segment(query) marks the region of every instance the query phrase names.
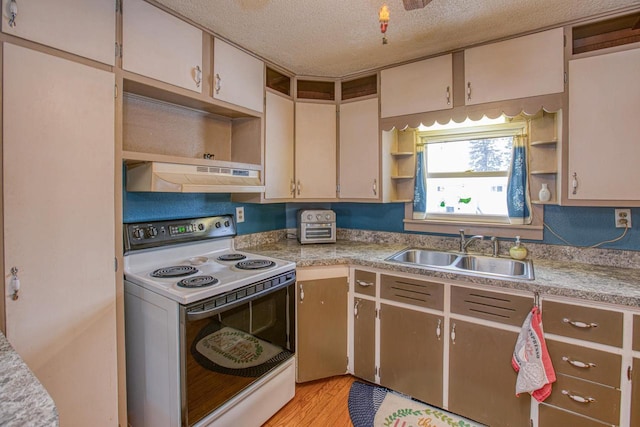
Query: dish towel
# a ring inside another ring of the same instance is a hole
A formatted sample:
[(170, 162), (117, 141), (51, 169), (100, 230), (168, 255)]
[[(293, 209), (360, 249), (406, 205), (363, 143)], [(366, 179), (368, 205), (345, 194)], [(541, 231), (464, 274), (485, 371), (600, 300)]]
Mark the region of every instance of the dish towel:
[(518, 397), (520, 393), (529, 392), (537, 401), (542, 402), (551, 394), (552, 384), (557, 379), (547, 348), (544, 337), (541, 314), (539, 309), (536, 305), (528, 315), (524, 322), (516, 343), (512, 359), (512, 365), (514, 369), (518, 373), (515, 390)]

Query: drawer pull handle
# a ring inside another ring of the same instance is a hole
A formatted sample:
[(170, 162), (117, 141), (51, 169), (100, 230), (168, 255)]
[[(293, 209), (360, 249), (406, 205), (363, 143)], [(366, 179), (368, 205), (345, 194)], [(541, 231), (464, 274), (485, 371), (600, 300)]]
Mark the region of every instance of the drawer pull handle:
[(562, 390), (562, 394), (566, 395), (567, 396), (571, 399), (579, 403), (584, 403), (586, 404), (591, 403), (596, 401), (594, 398), (590, 397), (584, 397), (574, 394), (570, 391), (566, 390)]
[(587, 323), (579, 321), (573, 321), (567, 318), (563, 318), (562, 322), (567, 323), (568, 323), (578, 328), (588, 329), (590, 328), (594, 328), (598, 327), (598, 323)]
[(374, 283), (372, 282), (367, 282), (360, 280), (356, 280), (356, 283), (361, 286), (364, 287), (370, 287), (374, 285)]
[(596, 367), (596, 364), (589, 362), (586, 363), (578, 360), (573, 360), (566, 356), (562, 356), (562, 360), (570, 364), (575, 367), (588, 369), (589, 368)]

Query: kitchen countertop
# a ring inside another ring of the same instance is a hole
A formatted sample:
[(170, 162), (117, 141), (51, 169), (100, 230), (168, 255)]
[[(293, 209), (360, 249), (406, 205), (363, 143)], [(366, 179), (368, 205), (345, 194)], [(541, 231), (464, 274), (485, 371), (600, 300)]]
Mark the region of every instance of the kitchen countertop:
[(334, 244), (323, 244), (301, 245), (296, 240), (288, 239), (277, 242), (244, 248), (246, 251), (296, 262), (298, 268), (343, 265), (353, 265), (421, 275), (435, 279), (439, 278), (472, 284), (486, 285), (524, 291), (538, 292), (543, 295), (552, 295), (563, 296), (632, 307), (640, 307), (640, 269), (607, 266), (533, 258), (535, 280), (512, 280), (471, 276), (416, 267), (385, 261), (387, 257), (407, 247), (404, 243), (375, 243), (339, 240)]
[(38, 426), (59, 426), (59, 419), (57, 409), (51, 397), (29, 368), (14, 350), (4, 335), (0, 332), (0, 425), (8, 427)]

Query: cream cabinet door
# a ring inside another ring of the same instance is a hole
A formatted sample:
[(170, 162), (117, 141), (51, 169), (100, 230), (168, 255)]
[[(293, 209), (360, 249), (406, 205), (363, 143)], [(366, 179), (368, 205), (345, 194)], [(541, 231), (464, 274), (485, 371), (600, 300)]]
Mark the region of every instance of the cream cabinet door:
[[(3, 194), (6, 333), (8, 339), (52, 396), (60, 415), (60, 426), (117, 425), (116, 298), (114, 263), (114, 74), (10, 44), (5, 44), (3, 50)], [(17, 300), (11, 298), (11, 270), (17, 268), (21, 285)]]
[(203, 32), (183, 21), (142, 0), (123, 0), (123, 54), (122, 65), (124, 70), (159, 80), (180, 87), (202, 93), (202, 48)]
[(362, 199), (379, 199), (379, 155), (380, 151), (378, 117), (378, 98), (346, 103), (340, 105), (340, 117), (339, 164), (340, 178), (339, 197), (345, 199), (353, 198)]
[(116, 16), (115, 5), (114, 1), (96, 0), (61, 0), (57, 1), (41, 0), (17, 1), (18, 12), (13, 25), (10, 24), (9, 7), (11, 0), (2, 0), (2, 32), (29, 40), (110, 65), (114, 65), (115, 55), (114, 46), (115, 42)]
[(315, 198), (335, 199), (336, 193), (336, 106), (332, 104), (319, 104), (298, 102), (295, 106), (295, 158), (296, 198), (317, 199)]
[(266, 96), (265, 127), (265, 199), (293, 198), (294, 181), (294, 104), (292, 100), (267, 91)]
[(640, 170), (637, 165), (640, 154), (640, 146), (637, 142), (640, 134), (640, 121), (637, 116), (640, 106), (640, 80), (637, 75), (640, 69), (640, 48), (579, 59), (569, 61), (569, 122), (568, 195), (569, 199), (591, 200), (624, 200), (635, 201), (640, 200), (640, 189), (636, 183), (640, 182)]
[(449, 54), (433, 58), (383, 70), (381, 72), (381, 117), (388, 117), (453, 108), (453, 82), (452, 55)]
[(490, 102), (564, 92), (564, 35), (562, 27), (513, 39), (481, 46), (465, 50), (464, 55), (466, 106)]
[(264, 76), (264, 62), (240, 50), (217, 38), (214, 41), (214, 82), (213, 97), (220, 100), (257, 111), (263, 112)]

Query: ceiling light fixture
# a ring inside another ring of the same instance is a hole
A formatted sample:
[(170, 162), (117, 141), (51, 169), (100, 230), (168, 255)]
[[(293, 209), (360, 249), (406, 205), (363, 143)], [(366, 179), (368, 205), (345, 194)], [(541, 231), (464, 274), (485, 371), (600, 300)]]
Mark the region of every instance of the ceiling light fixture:
[(380, 29), (383, 36), (382, 40), (382, 44), (387, 44), (388, 41), (385, 34), (388, 26), (389, 18), (389, 10), (386, 4), (383, 4), (379, 11), (379, 15)]

